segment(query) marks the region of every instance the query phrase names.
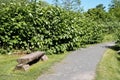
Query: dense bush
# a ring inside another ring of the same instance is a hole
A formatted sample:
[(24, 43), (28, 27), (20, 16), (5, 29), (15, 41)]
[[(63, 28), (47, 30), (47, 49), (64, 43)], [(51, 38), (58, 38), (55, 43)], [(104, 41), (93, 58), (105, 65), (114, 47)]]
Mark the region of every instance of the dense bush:
[(119, 34), (120, 28), (120, 22), (117, 22), (115, 26), (119, 27), (115, 30), (116, 38), (117, 38), (116, 43), (120, 48), (120, 32)]
[(46, 53), (62, 53), (66, 51), (75, 50), (75, 49), (87, 44), (96, 43), (101, 41), (102, 39), (102, 35), (103, 31), (102, 30), (103, 26), (101, 24), (97, 24), (97, 22), (90, 20), (92, 19), (87, 18), (81, 14), (76, 12), (68, 11), (65, 10), (58, 7), (49, 6), (43, 7), (42, 8), (41, 3), (37, 3), (36, 8), (35, 10), (35, 6), (32, 3), (30, 4), (11, 3), (9, 6), (4, 4), (2, 4), (2, 8), (0, 11), (0, 48), (4, 50), (8, 50), (9, 51), (13, 49), (16, 50), (22, 49), (23, 50), (30, 50), (32, 51), (37, 50), (46, 51)]

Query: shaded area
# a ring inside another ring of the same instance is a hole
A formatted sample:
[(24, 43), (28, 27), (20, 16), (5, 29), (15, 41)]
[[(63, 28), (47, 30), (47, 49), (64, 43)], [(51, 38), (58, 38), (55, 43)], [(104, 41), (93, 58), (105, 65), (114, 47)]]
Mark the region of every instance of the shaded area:
[(116, 54), (117, 61), (118, 59), (120, 62), (120, 46), (119, 46), (114, 43), (113, 44), (105, 46), (105, 47), (113, 50), (116, 51), (117, 56)]
[(41, 57), (40, 57), (26, 64), (29, 64), (30, 66), (38, 62), (39, 62)]
[(109, 44), (104, 47), (109, 48), (113, 50), (118, 51), (120, 50), (120, 46), (115, 43), (117, 42), (112, 42), (114, 43)]

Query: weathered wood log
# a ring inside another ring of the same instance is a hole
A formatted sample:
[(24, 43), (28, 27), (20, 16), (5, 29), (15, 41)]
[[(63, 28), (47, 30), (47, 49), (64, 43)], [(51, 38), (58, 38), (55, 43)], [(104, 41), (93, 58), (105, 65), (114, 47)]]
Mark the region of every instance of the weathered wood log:
[(18, 59), (17, 58), (17, 62), (20, 64), (26, 64), (36, 59), (37, 59), (41, 58), (44, 54), (44, 52), (37, 51), (37, 52), (32, 53), (22, 57)]

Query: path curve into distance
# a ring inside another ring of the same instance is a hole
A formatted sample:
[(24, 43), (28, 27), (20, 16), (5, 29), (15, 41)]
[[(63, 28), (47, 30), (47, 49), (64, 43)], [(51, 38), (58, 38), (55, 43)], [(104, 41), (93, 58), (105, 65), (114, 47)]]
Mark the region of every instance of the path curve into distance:
[(39, 76), (37, 80), (93, 80), (95, 76), (96, 68), (98, 64), (102, 57), (102, 56), (107, 48), (106, 47), (106, 46), (113, 45), (115, 44), (111, 42), (107, 43), (104, 43), (93, 45), (87, 48), (83, 48), (72, 52), (64, 59), (60, 62), (56, 64), (50, 68), (49, 72), (44, 73), (43, 75)]

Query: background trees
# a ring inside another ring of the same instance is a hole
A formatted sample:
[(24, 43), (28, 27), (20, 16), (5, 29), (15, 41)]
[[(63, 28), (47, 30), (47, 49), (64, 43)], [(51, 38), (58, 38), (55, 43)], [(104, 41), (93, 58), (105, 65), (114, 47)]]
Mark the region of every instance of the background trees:
[(57, 6), (59, 6), (66, 10), (70, 10), (79, 11), (81, 10), (80, 4), (81, 6), (81, 1), (79, 0), (54, 0), (54, 4)]
[(111, 15), (112, 16), (116, 17), (116, 19), (120, 21), (120, 0), (112, 0), (110, 5), (109, 12)]
[(109, 13), (112, 18), (111, 19), (113, 22), (113, 19), (116, 24), (113, 25), (116, 27), (117, 27), (115, 31), (117, 39), (116, 42), (120, 47), (120, 33), (119, 35), (120, 29), (120, 0), (112, 0), (109, 8)]
[(86, 13), (85, 11), (85, 16), (86, 16), (94, 20), (95, 21), (102, 20), (100, 21), (105, 21), (107, 17), (107, 12), (105, 10), (105, 6), (104, 8), (103, 4), (100, 4), (96, 6), (96, 8), (89, 9)]

